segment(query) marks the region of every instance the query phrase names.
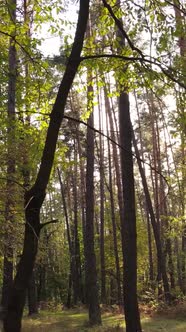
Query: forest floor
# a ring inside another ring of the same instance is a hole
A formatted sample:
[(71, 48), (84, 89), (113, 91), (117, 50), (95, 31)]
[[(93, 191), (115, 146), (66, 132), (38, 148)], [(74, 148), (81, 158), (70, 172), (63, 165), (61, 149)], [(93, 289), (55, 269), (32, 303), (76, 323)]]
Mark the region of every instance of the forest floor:
[[(103, 312), (102, 317), (102, 326), (92, 328), (88, 327), (88, 315), (86, 310), (81, 308), (71, 309), (73, 310), (51, 311), (43, 311), (31, 318), (24, 316), (22, 332), (124, 332), (124, 316), (116, 310), (108, 310)], [(154, 310), (148, 307), (142, 307), (141, 312), (141, 317), (142, 327), (144, 332), (186, 332), (186, 304), (181, 304), (160, 311)]]

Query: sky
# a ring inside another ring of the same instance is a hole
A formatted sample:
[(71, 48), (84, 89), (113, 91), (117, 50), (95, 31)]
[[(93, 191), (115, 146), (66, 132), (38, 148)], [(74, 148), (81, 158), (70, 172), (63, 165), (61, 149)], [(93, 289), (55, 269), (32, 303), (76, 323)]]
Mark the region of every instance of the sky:
[[(62, 44), (62, 39), (57, 33), (53, 35), (47, 31), (49, 28), (49, 24), (46, 24), (42, 30), (40, 36), (42, 38), (44, 38), (40, 47), (40, 49), (44, 55), (45, 56), (49, 56), (58, 55), (59, 53), (59, 49)], [(63, 15), (63, 19), (71, 22), (72, 23), (76, 23), (77, 19), (77, 12), (78, 8), (77, 4), (72, 4), (68, 6), (67, 12), (62, 14)], [(75, 28), (74, 30), (69, 28), (68, 25), (65, 28), (65, 35), (71, 34), (72, 36), (75, 32)]]

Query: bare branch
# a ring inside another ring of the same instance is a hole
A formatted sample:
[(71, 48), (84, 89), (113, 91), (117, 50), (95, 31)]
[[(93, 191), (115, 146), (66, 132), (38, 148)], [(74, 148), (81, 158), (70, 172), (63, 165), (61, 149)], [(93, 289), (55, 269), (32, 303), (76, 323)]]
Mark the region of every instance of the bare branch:
[(41, 224), (40, 225), (40, 230), (44, 227), (50, 224), (54, 224), (59, 222), (59, 220), (57, 219), (52, 220)]

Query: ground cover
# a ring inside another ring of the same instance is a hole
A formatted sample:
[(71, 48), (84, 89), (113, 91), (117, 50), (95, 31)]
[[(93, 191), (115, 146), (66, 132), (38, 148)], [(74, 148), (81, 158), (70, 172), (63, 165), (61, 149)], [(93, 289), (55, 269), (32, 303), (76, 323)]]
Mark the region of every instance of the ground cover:
[[(115, 312), (104, 312), (102, 316), (102, 320), (103, 322), (101, 327), (97, 327), (91, 328), (88, 325), (88, 315), (86, 309), (78, 308), (80, 309), (66, 310), (54, 312), (50, 311), (42, 311), (37, 315), (31, 318), (25, 316), (23, 322), (23, 332), (124, 332), (124, 319), (122, 314)], [(186, 332), (186, 317), (184, 312), (180, 309), (180, 311), (176, 310), (173, 308), (157, 313), (152, 312), (146, 313), (142, 313), (142, 326), (144, 332)]]

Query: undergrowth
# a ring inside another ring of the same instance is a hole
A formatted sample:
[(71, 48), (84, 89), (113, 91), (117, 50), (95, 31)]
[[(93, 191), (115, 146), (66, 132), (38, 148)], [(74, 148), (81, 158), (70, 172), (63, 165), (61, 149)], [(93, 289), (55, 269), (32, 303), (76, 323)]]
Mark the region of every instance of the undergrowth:
[[(23, 327), (22, 332), (98, 332), (124, 332), (124, 316), (120, 312), (120, 308), (112, 307), (102, 308), (102, 326), (90, 327), (88, 325), (88, 315), (86, 310), (82, 307), (71, 310), (49, 311), (43, 311), (31, 318), (25, 317), (23, 321)], [(183, 301), (168, 307), (162, 305), (154, 309), (150, 306), (146, 305), (140, 306), (142, 321), (142, 327), (144, 332), (186, 332), (186, 320), (185, 316), (186, 308), (186, 302)]]

